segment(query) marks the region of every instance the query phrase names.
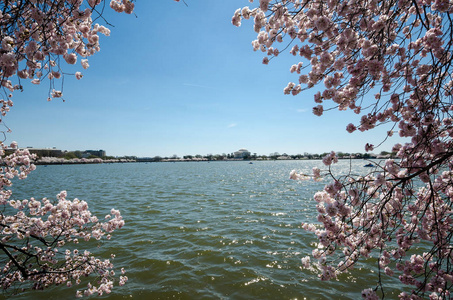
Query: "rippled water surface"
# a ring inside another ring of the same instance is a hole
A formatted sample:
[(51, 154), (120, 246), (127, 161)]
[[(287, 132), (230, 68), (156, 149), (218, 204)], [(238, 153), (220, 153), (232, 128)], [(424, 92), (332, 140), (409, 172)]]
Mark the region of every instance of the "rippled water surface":
[[(96, 250), (96, 242), (89, 245), (99, 255), (107, 257), (112, 253), (116, 254), (115, 267), (127, 269), (128, 283), (122, 287), (116, 286), (112, 293), (101, 298), (116, 299), (339, 299), (359, 299), (362, 288), (374, 285), (374, 269), (356, 269), (351, 274), (342, 276), (339, 281), (321, 282), (315, 273), (301, 268), (301, 258), (311, 253), (316, 238), (301, 229), (300, 222), (312, 222), (316, 220), (315, 204), (311, 197), (327, 183), (309, 181), (297, 182), (288, 179), (290, 170), (294, 169), (307, 173), (315, 166), (322, 167), (321, 161), (267, 161), (250, 163), (240, 162), (133, 163), (124, 164), (41, 166), (24, 181), (16, 182), (13, 190), (15, 199), (53, 197), (61, 190), (67, 190), (69, 199), (76, 198), (86, 200), (94, 213), (101, 218), (113, 207), (120, 210), (126, 222), (125, 228), (115, 232), (111, 241), (105, 242)], [(74, 298), (75, 288), (57, 287), (41, 292), (24, 293), (14, 299), (55, 299)], [(359, 172), (363, 172), (364, 161), (353, 161), (351, 166)], [(349, 162), (343, 161), (336, 168), (340, 173), (351, 167)]]

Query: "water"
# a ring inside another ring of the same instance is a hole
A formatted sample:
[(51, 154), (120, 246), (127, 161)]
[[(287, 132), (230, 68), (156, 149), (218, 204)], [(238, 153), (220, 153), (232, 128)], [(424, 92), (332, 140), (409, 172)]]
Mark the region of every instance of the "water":
[[(301, 229), (300, 222), (314, 222), (317, 215), (312, 197), (315, 192), (322, 189), (327, 182), (304, 181), (300, 182), (289, 180), (289, 172), (293, 169), (307, 173), (315, 166), (323, 168), (321, 161), (264, 161), (251, 164), (244, 162), (213, 162), (141, 163), (90, 165), (63, 165), (41, 166), (24, 181), (15, 182), (13, 199), (53, 197), (62, 190), (67, 190), (69, 199), (78, 198), (88, 201), (91, 210), (101, 219), (113, 207), (120, 210), (126, 222), (125, 227), (115, 232), (111, 241), (105, 242), (98, 249), (96, 242), (89, 245), (95, 253), (107, 258), (112, 253), (116, 253), (115, 268), (126, 268), (129, 281), (123, 288), (116, 286), (111, 294), (101, 297), (109, 299), (331, 299), (358, 299), (362, 288), (374, 286), (376, 269), (370, 264), (365, 268), (359, 268), (335, 281), (321, 282), (315, 273), (301, 268), (301, 258), (310, 254), (316, 241), (313, 235)], [(76, 288), (56, 287), (44, 291), (23, 293), (13, 299), (52, 299), (73, 298)], [(364, 161), (353, 161), (351, 166), (359, 172), (363, 172)], [(349, 162), (341, 161), (336, 168), (339, 173), (350, 168)], [(390, 283), (393, 293), (397, 293), (400, 286)]]

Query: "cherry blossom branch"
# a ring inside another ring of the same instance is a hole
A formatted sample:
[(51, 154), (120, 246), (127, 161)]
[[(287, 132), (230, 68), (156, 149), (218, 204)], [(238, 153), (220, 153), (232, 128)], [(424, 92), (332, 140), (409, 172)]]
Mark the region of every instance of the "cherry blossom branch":
[[(26, 150), (17, 150), (17, 143), (13, 142), (9, 147), (0, 142), (0, 249), (4, 256), (0, 284), (4, 290), (10, 290), (23, 283), (28, 283), (27, 287), (39, 289), (55, 284), (81, 284), (80, 278), (93, 274), (97, 275), (96, 285), (89, 283), (85, 291), (77, 291), (77, 296), (110, 293), (114, 280), (112, 269), (113, 265), (109, 259), (98, 259), (88, 251), (81, 253), (76, 249), (60, 254), (58, 250), (69, 244), (77, 244), (82, 241), (109, 239), (111, 233), (124, 225), (120, 212), (113, 209), (103, 223), (88, 210), (88, 204), (78, 199), (69, 202), (65, 190), (57, 195), (57, 201), (51, 201), (46, 198), (39, 200), (32, 198), (25, 200), (12, 200), (12, 178), (24, 179), (36, 168), (32, 162), (37, 158)], [(110, 30), (103, 25), (95, 24), (96, 20), (102, 20), (109, 26), (103, 15), (107, 0), (88, 0), (38, 1), (25, 0), (21, 1), (1, 1), (0, 7), (0, 113), (2, 117), (8, 113), (13, 104), (12, 98), (15, 91), (22, 90), (26, 81), (37, 85), (49, 79), (49, 91), (48, 100), (55, 98), (63, 98), (63, 88), (65, 76), (70, 75), (64, 71), (64, 64), (75, 65), (79, 59), (83, 69), (89, 68), (88, 57), (100, 51), (99, 34), (110, 35)], [(117, 12), (131, 14), (134, 8), (133, 2), (129, 0), (109, 0), (110, 7)], [(119, 276), (119, 285), (125, 284), (127, 276)], [(84, 76), (79, 71), (72, 74), (79, 80)], [(56, 88), (56, 81), (61, 82), (61, 89)]]
[[(448, 299), (453, 282), (452, 238), (453, 169), (453, 79), (452, 72), (453, 4), (445, 0), (429, 1), (354, 1), (354, 5), (346, 1), (282, 1), (260, 0), (257, 8), (246, 7), (236, 10), (232, 19), (233, 25), (240, 26), (243, 19), (253, 18), (257, 39), (252, 42), (253, 49), (265, 53), (263, 63), (267, 63), (281, 53), (279, 44), (285, 42), (283, 48), (292, 46), (289, 53), (300, 60), (291, 66), (290, 72), (298, 75), (298, 82), (289, 82), (283, 93), (295, 95), (321, 84), (321, 91), (314, 94), (314, 114), (320, 116), (332, 109), (346, 110), (350, 109), (361, 116), (359, 124), (348, 124), (347, 132), (372, 130), (378, 126), (388, 124), (391, 128), (379, 144), (387, 140), (397, 131), (400, 137), (408, 139), (404, 145), (395, 144), (392, 150), (397, 160), (389, 159), (364, 176), (350, 174), (335, 177), (330, 167), (337, 160), (334, 151), (322, 159), (333, 181), (314, 196), (318, 212), (317, 224), (303, 224), (304, 229), (314, 232), (319, 240), (318, 247), (312, 251), (322, 280), (334, 279), (339, 273), (347, 271), (363, 257), (378, 256), (377, 286), (372, 289), (365, 289), (361, 295), (368, 300), (385, 296), (382, 275), (393, 276), (396, 271), (402, 283), (416, 287), (411, 293), (402, 293), (398, 296), (403, 299), (415, 298), (429, 294), (432, 299)], [(424, 253), (418, 252), (406, 260), (405, 255), (420, 245), (429, 250)], [(302, 180), (311, 177), (291, 171), (290, 178)], [(375, 146), (367, 142), (364, 150), (373, 151)], [(310, 267), (309, 257), (302, 259), (303, 266)], [(320, 170), (314, 170), (313, 178), (319, 178)]]

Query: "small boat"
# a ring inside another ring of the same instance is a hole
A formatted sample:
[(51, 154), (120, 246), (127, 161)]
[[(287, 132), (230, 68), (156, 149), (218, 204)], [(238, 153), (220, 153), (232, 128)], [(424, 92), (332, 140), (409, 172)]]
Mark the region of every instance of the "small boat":
[(370, 163), (365, 165), (363, 166), (365, 167), (374, 167), (374, 164)]
[(249, 164), (254, 164), (251, 162), (249, 162)]

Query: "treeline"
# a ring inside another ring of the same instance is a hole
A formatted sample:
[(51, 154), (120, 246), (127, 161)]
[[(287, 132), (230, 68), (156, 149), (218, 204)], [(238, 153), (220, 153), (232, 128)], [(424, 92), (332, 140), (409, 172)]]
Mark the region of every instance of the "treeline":
[[(87, 153), (87, 151), (66, 151), (58, 153), (51, 150), (41, 150), (36, 153), (39, 159), (50, 157), (68, 160), (87, 159), (117, 160), (144, 162), (180, 161), (217, 161), (240, 160), (304, 160), (321, 159), (329, 153), (314, 154), (308, 153), (291, 155), (285, 153), (281, 154), (277, 152), (272, 153), (268, 155), (259, 155), (255, 153), (248, 155), (247, 154), (241, 157), (235, 157), (233, 153), (229, 154), (211, 154), (203, 155), (199, 154), (195, 155), (185, 155), (181, 157), (175, 154), (176, 155), (162, 157), (162, 156), (147, 157), (127, 156), (117, 157), (96, 155), (92, 153)], [(339, 159), (362, 159), (385, 158), (389, 158), (394, 157), (395, 153), (383, 151), (378, 155), (371, 153), (356, 153), (338, 152), (336, 153)]]
[[(329, 153), (316, 154), (306, 153), (302, 154), (290, 155), (285, 153), (281, 154), (277, 153), (272, 153), (269, 155), (258, 155), (255, 153), (241, 157), (236, 157), (232, 154), (227, 154), (187, 155), (181, 156), (175, 155), (164, 157), (159, 156), (149, 157), (127, 157), (133, 159), (134, 159), (138, 162), (152, 162), (175, 161), (208, 161), (243, 160), (300, 160), (321, 159)], [(390, 158), (395, 156), (395, 153), (383, 151), (379, 154), (367, 153), (355, 153), (337, 152), (338, 159), (362, 159), (385, 158)]]

